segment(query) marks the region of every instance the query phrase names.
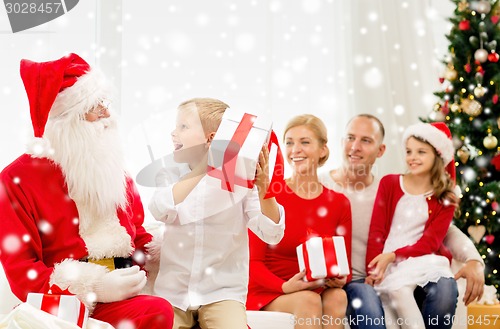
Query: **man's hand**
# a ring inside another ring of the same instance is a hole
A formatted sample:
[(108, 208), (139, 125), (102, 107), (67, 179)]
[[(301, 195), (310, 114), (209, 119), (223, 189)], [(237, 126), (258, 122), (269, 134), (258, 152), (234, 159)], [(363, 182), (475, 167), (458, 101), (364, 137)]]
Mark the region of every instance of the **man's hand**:
[(464, 265), (455, 275), (455, 280), (462, 278), (466, 278), (466, 290), (464, 294), (463, 301), (466, 306), (475, 300), (479, 300), (483, 295), (485, 278), (484, 280), (484, 268), (482, 264), (478, 261), (474, 260), (468, 260)]
[(324, 280), (318, 280), (310, 282), (303, 281), (305, 274), (305, 270), (298, 273), (291, 278), (282, 285), (282, 289), (285, 294), (289, 294), (295, 292), (305, 290), (313, 290), (318, 288), (324, 285)]

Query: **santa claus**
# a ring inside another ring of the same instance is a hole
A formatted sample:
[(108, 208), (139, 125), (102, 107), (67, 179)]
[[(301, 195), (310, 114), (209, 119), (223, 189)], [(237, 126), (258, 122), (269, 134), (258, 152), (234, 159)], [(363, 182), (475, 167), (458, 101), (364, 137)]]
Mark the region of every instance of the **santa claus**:
[(142, 268), (147, 255), (147, 245), (152, 238), (143, 227), (144, 216), (142, 203), (133, 182), (126, 173), (115, 119), (108, 106), (110, 91), (101, 72), (92, 68), (75, 53), (47, 63), (21, 60), (21, 76), (28, 96), (35, 137), (27, 154), (22, 155), (0, 173), (0, 219), (2, 228), (0, 232), (0, 258), (13, 293), (24, 302), (29, 292), (47, 292), (52, 285), (69, 290), (91, 309), (91, 317), (118, 327), (126, 321), (136, 328), (171, 328), (173, 319), (172, 306), (165, 300), (156, 296), (138, 295), (146, 283), (146, 273)]

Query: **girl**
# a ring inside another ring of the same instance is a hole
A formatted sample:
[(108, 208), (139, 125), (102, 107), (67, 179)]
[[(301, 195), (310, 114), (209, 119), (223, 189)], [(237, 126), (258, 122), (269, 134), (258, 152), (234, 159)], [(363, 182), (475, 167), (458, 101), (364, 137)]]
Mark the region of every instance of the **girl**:
[(273, 191), (279, 191), (276, 200), (285, 208), (286, 220), (285, 236), (277, 246), (270, 246), (263, 242), (250, 232), (250, 278), (247, 302), (247, 309), (252, 310), (279, 311), (295, 315), (295, 328), (343, 328), (343, 321), (347, 304), (346, 294), (341, 288), (347, 282), (348, 277), (310, 282), (303, 281), (306, 272), (300, 272), (295, 248), (312, 234), (324, 237), (338, 235), (344, 236), (350, 265), (351, 243), (351, 211), (348, 199), (343, 195), (323, 187), (317, 178), (317, 169), (327, 161), (329, 155), (326, 128), (320, 118), (307, 114), (295, 117), (286, 125), (284, 137), (287, 161), (292, 167), (293, 172), (291, 178), (272, 186)]
[[(403, 141), (406, 146), (406, 161), (409, 173), (402, 175), (387, 175), (381, 180), (373, 211), (368, 242), (367, 259), (367, 274), (366, 283), (373, 285), (380, 294), (386, 310), (394, 309), (398, 317), (395, 321), (403, 328), (429, 328), (431, 319), (423, 319), (412, 292), (418, 286), (425, 287), (441, 280), (454, 280), (450, 269), (451, 255), (443, 245), (443, 241), (459, 201), (454, 192), (455, 169), (453, 160), (454, 152), (449, 129), (443, 122), (429, 124), (419, 123), (408, 127), (403, 136)], [(455, 305), (451, 305), (449, 319), (437, 319), (439, 328), (451, 328), (452, 324), (451, 318), (455, 311)]]

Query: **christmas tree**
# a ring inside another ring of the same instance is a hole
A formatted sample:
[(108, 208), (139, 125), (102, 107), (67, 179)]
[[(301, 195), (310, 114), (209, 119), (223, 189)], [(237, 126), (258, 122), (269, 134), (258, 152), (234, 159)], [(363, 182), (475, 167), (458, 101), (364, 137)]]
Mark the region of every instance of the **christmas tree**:
[(461, 216), (454, 219), (454, 224), (473, 240), (486, 265), (485, 271), (486, 283), (494, 285), (498, 289), (500, 281), (500, 149), (498, 142), (500, 135), (500, 65), (497, 47), (500, 53), (500, 0), (483, 0), (477, 1), (451, 0), (457, 5), (450, 20), (453, 25), (447, 37), (449, 41), (449, 54), (444, 58), (445, 69), (440, 81), (444, 88), (434, 94), (440, 98), (426, 121), (445, 121), (452, 132), (454, 145), (456, 149), (455, 163), (457, 170), (457, 183), (462, 191), (460, 210)]

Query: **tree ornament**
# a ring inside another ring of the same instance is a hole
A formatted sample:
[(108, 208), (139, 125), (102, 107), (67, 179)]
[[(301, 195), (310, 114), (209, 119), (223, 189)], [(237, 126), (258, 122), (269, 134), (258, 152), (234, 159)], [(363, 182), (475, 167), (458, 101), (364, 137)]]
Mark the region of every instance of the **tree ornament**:
[(463, 12), (461, 11), (465, 11), (469, 6), (469, 2), (468, 4), (467, 0), (463, 0), (458, 3), (458, 11)]
[(497, 52), (493, 52), (489, 54), (488, 55), (488, 61), (495, 63), (498, 62), (499, 58), (500, 58), (499, 54), (495, 53)]
[(478, 98), (480, 98), (484, 96), (487, 90), (482, 86), (479, 84), (478, 86), (474, 88), (474, 95)]
[(428, 117), (431, 121), (436, 122), (444, 122), (446, 119), (446, 115), (440, 110), (434, 111), (434, 110), (430, 112)]
[(495, 236), (493, 234), (489, 234), (485, 236), (484, 239), (488, 245), (494, 244), (493, 243), (495, 239)]
[(481, 63), (485, 63), (488, 58), (488, 53), (485, 49), (479, 48), (481, 49), (477, 49), (474, 54), (474, 58)]
[(498, 212), (499, 208), (500, 210), (499, 203), (496, 201), (492, 202), (491, 205), (493, 210)]
[(458, 3), (458, 11), (460, 11), (461, 12), (466, 10), (469, 6), (469, 4), (467, 0), (463, 0)]
[(469, 43), (470, 43), (472, 47), (477, 48), (479, 45), (479, 39), (475, 36), (470, 36), (469, 39)]
[[(492, 158), (491, 163), (494, 167), (495, 167), (496, 171), (500, 171), (500, 153), (498, 153)], [(498, 206), (498, 203), (497, 204)]]
[(497, 41), (495, 40), (491, 40), (493, 41), (489, 42), (486, 44), (489, 50), (493, 52), (495, 52), (497, 44)]
[(456, 102), (454, 102), (450, 107), (451, 112), (455, 113), (456, 112), (460, 109), (460, 105)]
[(472, 225), (468, 227), (467, 231), (476, 243), (476, 244), (480, 242), (486, 232), (486, 228), (484, 225), (480, 225), (474, 226)]
[[(458, 137), (454, 136), (452, 139), (454, 149), (460, 150), (459, 149), (463, 146), (464, 142)], [(458, 150), (457, 152), (458, 155)]]
[(466, 164), (470, 156), (470, 152), (467, 147), (463, 146), (461, 148), (457, 150), (457, 155), (460, 160), (463, 163), (461, 164)]
[[(441, 108), (441, 111), (445, 116), (449, 114), (450, 111), (449, 106), (449, 102), (448, 100), (446, 101), (445, 102)], [(445, 119), (441, 120), (444, 121), (444, 120)]]
[(468, 73), (472, 72), (471, 71), (471, 66), (468, 62), (465, 66), (464, 64), (464, 70)]
[(466, 98), (462, 100), (462, 102), (461, 106), (463, 111), (467, 114), (473, 117), (475, 117), (482, 113), (482, 104), (477, 101), (473, 99)]
[(483, 144), (485, 148), (489, 149), (493, 149), (498, 145), (498, 141), (496, 137), (491, 134), (491, 131), (483, 140)]
[(495, 25), (497, 24), (500, 19), (500, 16), (496, 15), (494, 15), (490, 17), (491, 22)]
[(466, 31), (470, 29), (470, 21), (466, 20), (462, 20), (459, 24), (458, 26), (461, 31)]
[(470, 8), (481, 14), (488, 14), (491, 10), (491, 6), (490, 2), (485, 0), (480, 0), (482, 1), (475, 2), (473, 8)]
[[(497, 103), (499, 99), (499, 98), (498, 94), (494, 94), (492, 97), (492, 100), (493, 104), (497, 104)], [(499, 127), (500, 129), (500, 126)]]
[(500, 130), (500, 117), (498, 117), (497, 120), (497, 125)]
[(446, 80), (450, 81), (454, 81), (457, 77), (458, 74), (456, 70), (455, 70), (453, 65), (448, 65), (446, 69), (445, 70), (443, 75)]

